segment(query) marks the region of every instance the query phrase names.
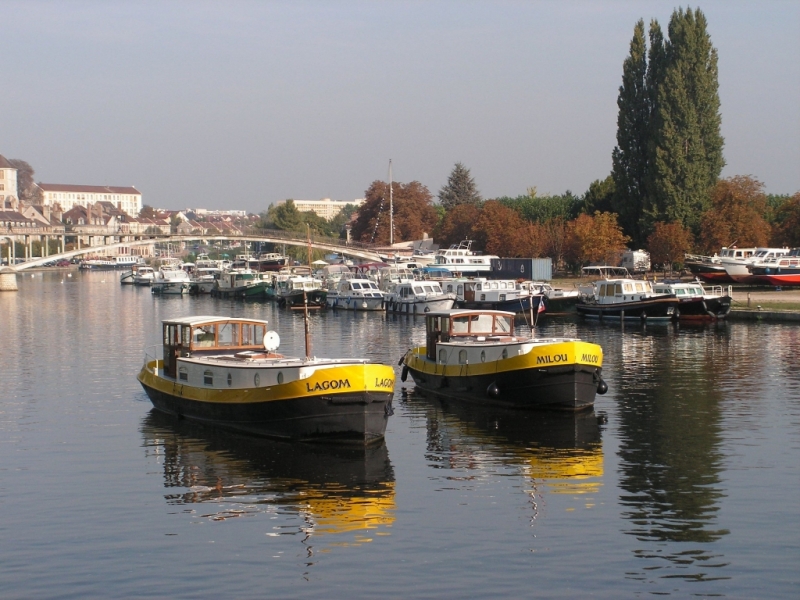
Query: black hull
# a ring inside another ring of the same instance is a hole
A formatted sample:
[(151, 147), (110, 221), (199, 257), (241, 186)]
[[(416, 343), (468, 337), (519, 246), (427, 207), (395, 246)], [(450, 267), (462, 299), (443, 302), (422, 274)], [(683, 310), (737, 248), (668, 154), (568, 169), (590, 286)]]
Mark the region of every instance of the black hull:
[(480, 404), (520, 409), (542, 409), (574, 412), (587, 409), (593, 406), (601, 376), (601, 368), (575, 365), (543, 369), (531, 369), (470, 376), (449, 377), (425, 373), (409, 368), (410, 373), (418, 389), (444, 397), (473, 402)]
[(311, 396), (289, 400), (254, 403), (231, 403), (201, 402), (167, 394), (142, 383), (144, 389), (156, 409), (168, 414), (227, 429), (277, 439), (305, 441), (323, 441), (364, 445), (377, 442), (383, 439), (388, 418), (392, 412), (391, 403), (393, 392), (377, 392)]
[(726, 318), (731, 309), (732, 299), (730, 296), (724, 296), (719, 298), (705, 299), (699, 297), (689, 299), (681, 300), (679, 307), (679, 320), (717, 320)]
[(630, 319), (647, 320), (651, 319), (664, 320), (677, 319), (680, 313), (679, 306), (680, 302), (676, 297), (654, 298), (644, 300), (611, 304), (599, 304), (579, 302), (575, 305), (577, 312), (589, 318), (610, 319)]
[[(456, 301), (456, 308), (476, 309), (499, 310), (520, 313), (528, 313), (532, 309), (535, 313), (543, 301), (541, 296), (534, 296), (533, 299), (529, 298), (510, 300), (498, 302), (462, 301)], [(545, 307), (549, 306), (545, 300)]]

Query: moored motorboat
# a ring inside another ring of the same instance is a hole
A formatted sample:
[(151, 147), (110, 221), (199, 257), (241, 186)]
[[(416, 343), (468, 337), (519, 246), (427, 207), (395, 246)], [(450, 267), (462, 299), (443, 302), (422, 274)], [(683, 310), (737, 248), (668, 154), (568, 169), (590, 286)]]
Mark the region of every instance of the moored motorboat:
[(800, 248), (793, 248), (785, 255), (749, 265), (750, 272), (757, 278), (758, 282), (779, 287), (786, 286), (796, 286), (800, 285)]
[(725, 268), (727, 264), (743, 263), (756, 252), (757, 248), (739, 248), (733, 246), (722, 248), (719, 254), (708, 256), (686, 254), (684, 264), (692, 274), (707, 282), (716, 284), (735, 283)]
[(562, 288), (554, 287), (545, 282), (533, 281), (523, 285), (529, 285), (536, 293), (544, 295), (546, 309), (549, 314), (565, 313), (568, 312), (574, 313), (576, 304), (580, 297), (580, 293), (578, 289), (566, 290)]
[(217, 275), (215, 284), (210, 292), (212, 296), (223, 298), (242, 298), (247, 299), (262, 298), (266, 296), (266, 289), (269, 282), (262, 279), (257, 272), (251, 269), (243, 268), (231, 268)]
[(151, 289), (152, 294), (173, 295), (180, 295), (189, 293), (191, 282), (190, 274), (181, 268), (171, 264), (161, 265), (158, 271), (153, 274)]
[(478, 252), (472, 250), (472, 240), (465, 240), (460, 243), (452, 245), (447, 249), (440, 249), (435, 253), (433, 265), (446, 269), (454, 275), (463, 276), (487, 274), (491, 272), (492, 264), (491, 260), (500, 258), (495, 255), (484, 255)]
[(391, 285), (385, 296), (385, 307), (388, 312), (407, 314), (421, 314), (433, 311), (447, 310), (453, 307), (456, 297), (455, 293), (444, 293), (438, 281), (402, 281)]
[(329, 308), (359, 311), (378, 311), (384, 309), (384, 294), (373, 281), (367, 279), (351, 277), (344, 277), (337, 282), (335, 286), (327, 291), (326, 303)]
[(447, 311), (431, 312), (426, 315), (426, 345), (408, 350), (401, 360), (403, 367), (402, 380), (410, 373), (418, 389), (444, 396), (487, 404), (496, 404), (519, 408), (537, 408), (574, 411), (589, 408), (594, 404), (596, 393), (605, 393), (607, 386), (602, 379), (603, 352), (599, 345), (572, 338), (536, 338), (529, 334), (514, 333), (514, 313), (502, 311), (455, 309)]
[(773, 260), (788, 253), (788, 248), (757, 248), (751, 256), (745, 259), (721, 258), (721, 263), (729, 277), (736, 283), (745, 284), (754, 284), (759, 283), (759, 279), (751, 272), (750, 267), (756, 264)]
[(721, 286), (713, 286), (706, 290), (699, 281), (692, 282), (661, 282), (653, 284), (653, 292), (657, 294), (673, 294), (679, 301), (678, 310), (678, 319), (683, 320), (715, 320), (724, 319), (730, 312), (732, 305), (732, 290), (730, 285), (726, 290)]
[(599, 280), (589, 285), (579, 286), (581, 296), (576, 305), (577, 313), (589, 318), (610, 319), (632, 319), (646, 321), (654, 320), (656, 321), (673, 320), (678, 318), (680, 301), (672, 294), (657, 294), (653, 292), (651, 282), (624, 278)]
[(456, 294), (455, 307), (460, 308), (482, 308), (509, 311), (519, 313), (527, 313), (532, 310), (538, 312), (541, 305), (543, 313), (545, 308), (542, 294), (534, 292), (531, 287), (521, 282), (513, 280), (489, 280), (485, 278), (466, 279), (443, 282), (443, 287), (447, 292), (452, 287)]
[(391, 366), (356, 358), (313, 358), (287, 357), (277, 354), (279, 339), (276, 333), (267, 331), (267, 321), (213, 316), (168, 319), (162, 323), (163, 359), (157, 359), (157, 348), (148, 352), (138, 378), (155, 407), (163, 412), (205, 423), (263, 436), (304, 441), (333, 441), (362, 444), (377, 442), (383, 438), (393, 396), (394, 372)]

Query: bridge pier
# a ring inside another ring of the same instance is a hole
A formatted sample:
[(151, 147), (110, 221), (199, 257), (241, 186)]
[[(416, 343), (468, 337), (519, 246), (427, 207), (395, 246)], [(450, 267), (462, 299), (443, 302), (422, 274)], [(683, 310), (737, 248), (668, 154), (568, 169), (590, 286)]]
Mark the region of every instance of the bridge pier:
[(18, 289), (16, 278), (16, 271), (11, 268), (0, 268), (0, 292), (7, 291), (17, 291)]

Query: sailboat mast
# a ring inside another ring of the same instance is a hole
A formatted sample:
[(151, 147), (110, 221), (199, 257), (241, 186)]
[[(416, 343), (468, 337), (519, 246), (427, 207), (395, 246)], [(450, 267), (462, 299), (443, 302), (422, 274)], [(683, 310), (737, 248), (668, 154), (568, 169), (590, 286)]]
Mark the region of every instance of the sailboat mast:
[(390, 158), (389, 163), (389, 181), (390, 203), (390, 246), (394, 245), (393, 244), (393, 200), (392, 177), (392, 161)]

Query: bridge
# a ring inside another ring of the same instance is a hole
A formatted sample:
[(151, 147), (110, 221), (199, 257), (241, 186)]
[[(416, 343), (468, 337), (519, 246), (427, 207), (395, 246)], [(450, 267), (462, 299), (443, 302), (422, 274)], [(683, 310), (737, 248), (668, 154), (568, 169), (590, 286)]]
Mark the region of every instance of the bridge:
[[(335, 253), (371, 262), (382, 261), (376, 245), (357, 242), (345, 242), (341, 239), (314, 235), (302, 236), (298, 233), (279, 230), (258, 230), (254, 229), (240, 235), (168, 234), (104, 234), (103, 238), (116, 240), (111, 243), (89, 246), (31, 259), (19, 264), (13, 264), (0, 268), (0, 290), (16, 290), (16, 272), (40, 266), (53, 261), (67, 260), (84, 255), (113, 255), (115, 250), (126, 248), (164, 243), (174, 243), (199, 242), (206, 244), (217, 242), (258, 242), (282, 245), (309, 247), (327, 252)], [(67, 232), (66, 235), (81, 235)]]

